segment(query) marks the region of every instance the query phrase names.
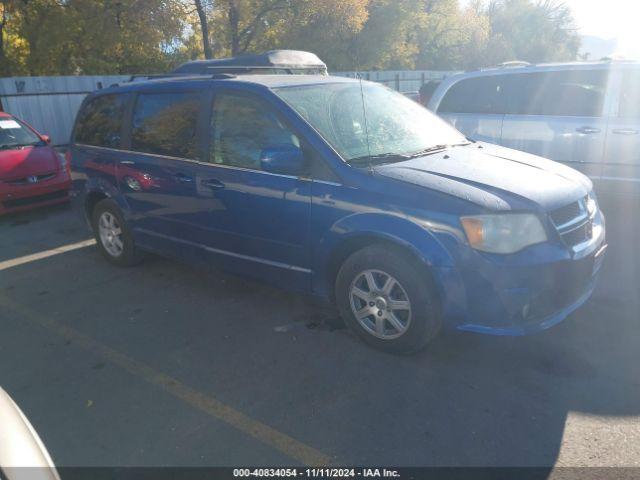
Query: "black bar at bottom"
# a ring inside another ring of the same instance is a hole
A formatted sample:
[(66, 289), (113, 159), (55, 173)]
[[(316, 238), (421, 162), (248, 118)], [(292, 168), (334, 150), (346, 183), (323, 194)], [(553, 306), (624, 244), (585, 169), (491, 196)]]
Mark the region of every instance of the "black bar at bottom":
[[(225, 479), (348, 479), (445, 480), (595, 480), (634, 480), (640, 478), (640, 467), (562, 467), (556, 468), (534, 467), (504, 468), (413, 467), (409, 468), (395, 467), (210, 467), (58, 467), (58, 474), (62, 480), (212, 480)], [(9, 480), (17, 476), (22, 479), (51, 478), (42, 476), (42, 469), (30, 468), (2, 468), (0, 472), (0, 480)]]

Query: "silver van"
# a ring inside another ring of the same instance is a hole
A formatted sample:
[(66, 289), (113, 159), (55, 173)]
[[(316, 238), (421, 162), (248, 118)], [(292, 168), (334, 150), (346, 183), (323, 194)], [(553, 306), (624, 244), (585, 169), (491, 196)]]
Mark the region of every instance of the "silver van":
[(606, 61), (608, 62), (510, 66), (463, 73), (446, 78), (434, 93), (427, 107), (442, 116), (470, 138), (497, 144), (538, 155), (566, 164), (590, 176), (599, 191), (629, 192), (640, 193), (640, 64), (633, 62)]

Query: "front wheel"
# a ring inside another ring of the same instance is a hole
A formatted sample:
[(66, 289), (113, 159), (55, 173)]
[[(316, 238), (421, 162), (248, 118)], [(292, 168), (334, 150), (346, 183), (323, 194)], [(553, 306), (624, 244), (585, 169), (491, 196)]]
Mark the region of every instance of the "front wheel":
[(395, 353), (412, 353), (421, 349), (438, 334), (441, 326), (437, 297), (429, 276), (411, 257), (396, 249), (374, 244), (354, 253), (345, 261), (338, 273), (335, 292), (337, 305), (343, 318), (349, 327), (369, 344), (384, 351)]

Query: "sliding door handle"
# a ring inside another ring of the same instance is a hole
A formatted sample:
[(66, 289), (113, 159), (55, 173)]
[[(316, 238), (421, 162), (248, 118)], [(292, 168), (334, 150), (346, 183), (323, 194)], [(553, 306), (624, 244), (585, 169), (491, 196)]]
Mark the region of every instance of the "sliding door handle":
[(193, 182), (193, 178), (183, 173), (179, 172), (174, 174), (174, 178), (177, 182), (185, 184), (188, 184)]
[(624, 129), (614, 129), (613, 132), (614, 134), (623, 135), (636, 135), (639, 133), (640, 133), (638, 130), (634, 129), (626, 129), (622, 128)]
[(594, 134), (599, 133), (602, 131), (600, 129), (595, 127), (584, 126), (576, 129), (577, 133), (588, 134)]
[(210, 189), (215, 190), (223, 189), (225, 187), (224, 183), (223, 183), (216, 179), (205, 179), (201, 180), (201, 185)]

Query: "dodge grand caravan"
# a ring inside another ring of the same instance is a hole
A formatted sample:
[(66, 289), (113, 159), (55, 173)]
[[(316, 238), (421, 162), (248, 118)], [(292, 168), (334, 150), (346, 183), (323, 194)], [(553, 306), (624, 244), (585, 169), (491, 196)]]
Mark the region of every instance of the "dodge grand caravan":
[(538, 65), (496, 68), (454, 75), (445, 79), (430, 99), (428, 106), (469, 137), (524, 151), (567, 164), (591, 177), (600, 192), (631, 193), (640, 194), (640, 64), (635, 62), (609, 61), (603, 62)]
[(567, 167), (539, 157), (466, 139), (462, 134), (413, 101), (378, 84), (328, 76), (216, 75), (132, 83), (99, 91), (86, 98), (77, 117), (71, 148), (74, 183), (102, 254), (110, 262), (124, 267), (139, 262), (143, 250), (201, 265), (211, 265), (287, 288), (312, 294), (334, 302), (348, 326), (374, 347), (395, 352), (415, 352), (436, 336), (443, 326), (497, 335), (520, 335), (548, 328), (568, 316), (590, 297), (606, 249), (604, 220), (587, 177)]

